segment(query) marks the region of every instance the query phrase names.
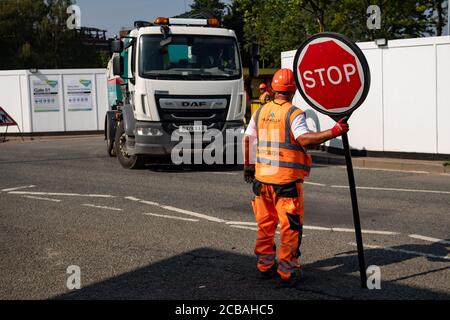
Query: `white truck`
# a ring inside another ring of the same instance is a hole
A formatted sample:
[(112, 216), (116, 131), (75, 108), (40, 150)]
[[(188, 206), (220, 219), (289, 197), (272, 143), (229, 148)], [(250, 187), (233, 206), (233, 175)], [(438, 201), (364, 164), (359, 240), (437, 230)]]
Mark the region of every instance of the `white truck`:
[[(108, 66), (108, 84), (110, 107), (105, 120), (105, 135), (110, 155), (116, 156), (123, 167), (131, 169), (141, 167), (149, 158), (168, 157), (177, 143), (173, 138), (174, 131), (188, 133), (197, 140), (208, 130), (214, 129), (222, 134), (225, 153), (232, 151), (236, 154), (240, 141), (226, 141), (226, 130), (232, 129), (243, 133), (243, 121), (246, 108), (246, 102), (241, 59), (235, 32), (231, 30), (219, 28), (217, 19), (201, 19), (163, 18), (159, 17), (152, 23), (138, 21), (126, 37), (112, 41), (112, 51), (115, 52)], [(195, 142), (190, 150), (193, 154), (202, 152), (209, 141)]]

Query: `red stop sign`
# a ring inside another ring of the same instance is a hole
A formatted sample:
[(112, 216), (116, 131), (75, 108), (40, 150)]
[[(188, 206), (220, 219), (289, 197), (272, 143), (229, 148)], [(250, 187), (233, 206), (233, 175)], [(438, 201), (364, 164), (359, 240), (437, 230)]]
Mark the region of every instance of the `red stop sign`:
[(363, 102), (367, 95), (370, 84), (370, 74), (367, 62), (363, 54), (359, 48), (347, 38), (341, 35), (333, 33), (319, 33), (306, 40), (298, 50), (295, 57), (294, 66), (294, 73), (298, 89), (307, 103), (320, 112), (333, 116), (349, 115)]

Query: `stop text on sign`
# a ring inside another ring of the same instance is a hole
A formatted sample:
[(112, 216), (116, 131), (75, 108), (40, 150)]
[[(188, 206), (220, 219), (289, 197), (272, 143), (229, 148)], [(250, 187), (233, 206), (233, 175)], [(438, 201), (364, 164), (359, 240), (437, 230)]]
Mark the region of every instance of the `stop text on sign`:
[(309, 88), (314, 88), (318, 84), (322, 86), (331, 85), (339, 85), (342, 81), (351, 82), (351, 76), (356, 75), (356, 67), (352, 64), (345, 64), (340, 67), (336, 66), (331, 66), (327, 68), (320, 68), (312, 70), (308, 70), (304, 71), (302, 75), (305, 81), (305, 86)]
[[(342, 40), (338, 37), (337, 38), (319, 34), (303, 44), (297, 51), (294, 63), (294, 73), (296, 80), (298, 89), (308, 104), (319, 110), (323, 111), (330, 114), (339, 114), (344, 113), (357, 106), (366, 97), (362, 97), (366, 87), (366, 83), (365, 72), (362, 66), (361, 57), (356, 54), (354, 46)], [(362, 52), (360, 55), (364, 58)]]

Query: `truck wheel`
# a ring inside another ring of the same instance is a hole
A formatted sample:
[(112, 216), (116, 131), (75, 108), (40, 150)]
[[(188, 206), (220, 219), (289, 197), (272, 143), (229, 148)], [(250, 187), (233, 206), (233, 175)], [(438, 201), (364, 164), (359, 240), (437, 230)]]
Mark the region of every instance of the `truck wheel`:
[(124, 129), (123, 121), (121, 121), (117, 128), (116, 133), (114, 145), (116, 154), (119, 161), (122, 166), (127, 169), (138, 169), (144, 167), (145, 163), (145, 157), (140, 155), (131, 155), (126, 152), (125, 148), (127, 136), (126, 135)]

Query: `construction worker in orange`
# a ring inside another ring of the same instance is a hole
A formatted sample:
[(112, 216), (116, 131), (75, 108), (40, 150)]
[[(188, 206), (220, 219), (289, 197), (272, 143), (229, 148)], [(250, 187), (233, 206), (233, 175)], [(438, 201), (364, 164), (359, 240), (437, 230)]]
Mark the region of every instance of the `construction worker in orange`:
[(266, 84), (265, 83), (261, 83), (259, 86), (259, 88), (260, 94), (259, 99), (261, 106), (265, 104), (271, 100), (271, 96), (269, 92)]
[[(295, 286), (302, 277), (299, 261), (304, 215), (303, 179), (308, 176), (311, 168), (311, 158), (306, 151), (307, 147), (320, 144), (348, 132), (349, 128), (345, 118), (339, 120), (333, 128), (319, 132), (309, 132), (304, 111), (291, 103), (296, 88), (292, 71), (288, 69), (280, 69), (275, 74), (272, 81), (272, 88), (275, 93), (274, 100), (269, 102), (257, 110), (252, 117), (244, 135), (244, 178), (247, 183), (253, 183), (253, 191), (255, 195), (252, 205), (258, 227), (255, 251), (257, 258), (257, 266), (261, 279), (272, 278), (279, 276), (282, 286), (289, 287)], [(280, 243), (277, 251), (274, 239), (278, 223), (280, 224)]]

